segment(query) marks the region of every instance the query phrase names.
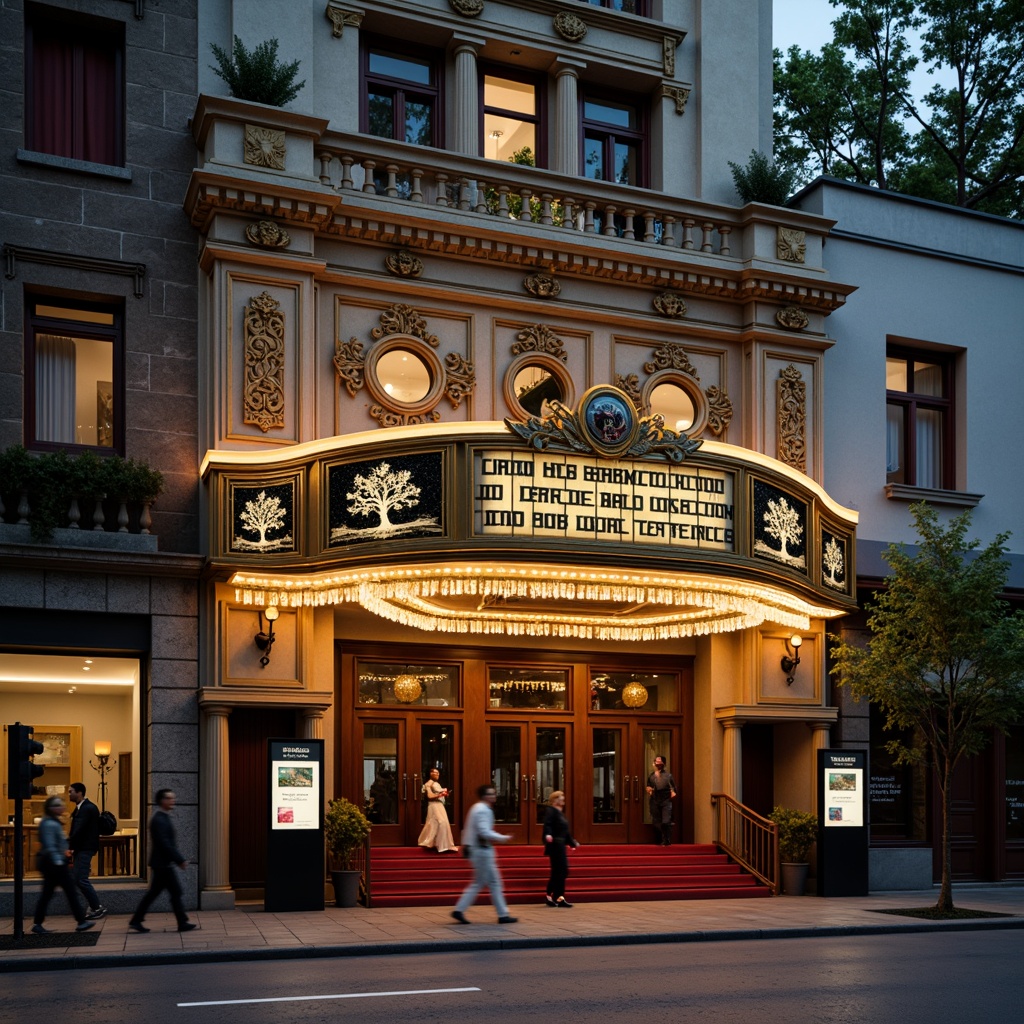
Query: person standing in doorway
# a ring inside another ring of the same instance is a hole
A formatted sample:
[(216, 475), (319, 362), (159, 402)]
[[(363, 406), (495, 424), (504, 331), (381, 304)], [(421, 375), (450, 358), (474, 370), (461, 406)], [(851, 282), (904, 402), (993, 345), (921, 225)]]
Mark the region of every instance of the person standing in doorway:
[(67, 842), (60, 820), (65, 808), (63, 800), (58, 796), (52, 796), (45, 801), (43, 817), (38, 827), (39, 850), (37, 854), (37, 865), (43, 876), (43, 888), (36, 906), (32, 932), (41, 935), (50, 932), (43, 925), (50, 900), (56, 888), (60, 887), (64, 892), (77, 923), (76, 931), (84, 931), (94, 927), (95, 922), (86, 919), (67, 865)]
[(439, 769), (433, 767), (429, 773), (429, 778), (422, 788), (422, 792), (427, 800), (426, 820), (417, 842), (419, 846), (436, 849), (438, 853), (458, 852), (458, 848), (454, 841), (444, 802), (451, 790), (441, 786)]
[(667, 768), (665, 758), (660, 755), (654, 758), (653, 766), (654, 770), (648, 776), (646, 791), (649, 797), (650, 812), (655, 833), (655, 843), (666, 847), (671, 845), (672, 834), (673, 802), (676, 797), (676, 788), (674, 780)]
[(81, 782), (73, 782), (69, 788), (69, 797), (76, 809), (72, 812), (67, 854), (71, 861), (73, 879), (78, 889), (87, 901), (89, 909), (86, 913), (87, 919), (99, 919), (107, 914), (107, 909), (101, 905), (95, 889), (90, 880), (91, 863), (100, 846), (99, 819), (99, 810), (93, 802), (87, 798), (85, 785)]
[(463, 853), (471, 859), (474, 873), (473, 879), (463, 892), (451, 916), (461, 924), (469, 924), (465, 912), (473, 903), (481, 889), (487, 888), (498, 915), (498, 924), (515, 923), (517, 918), (510, 916), (504, 896), (502, 880), (497, 865), (494, 844), (510, 841), (511, 836), (495, 832), (495, 818), (493, 809), (497, 799), (496, 789), (491, 785), (481, 785), (477, 791), (478, 801), (471, 807), (466, 817), (462, 833)]
[(183, 871), (187, 866), (187, 861), (177, 848), (174, 825), (170, 813), (177, 799), (171, 789), (160, 789), (155, 796), (156, 809), (149, 823), (150, 852), (149, 863), (153, 873), (150, 886), (140, 902), (128, 925), (132, 931), (143, 933), (151, 931), (143, 923), (146, 913), (153, 902), (164, 890), (168, 891), (179, 932), (193, 931), (197, 926), (189, 921), (183, 906), (181, 884), (174, 870), (175, 865)]
[(566, 798), (563, 791), (558, 790), (551, 793), (543, 825), (544, 852), (550, 861), (550, 871), (545, 900), (546, 905), (552, 907), (571, 908), (572, 904), (565, 899), (565, 884), (569, 871), (567, 852), (569, 848), (575, 849), (580, 845), (572, 836), (568, 820), (564, 813)]

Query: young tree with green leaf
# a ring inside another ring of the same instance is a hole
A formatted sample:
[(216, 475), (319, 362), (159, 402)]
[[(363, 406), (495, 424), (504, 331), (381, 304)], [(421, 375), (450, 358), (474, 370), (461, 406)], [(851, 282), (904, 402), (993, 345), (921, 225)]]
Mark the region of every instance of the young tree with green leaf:
[(282, 107), (293, 99), (305, 85), (305, 80), (298, 83), (293, 82), (301, 65), (299, 59), (285, 65), (277, 58), (278, 40), (272, 39), (259, 44), (249, 51), (238, 36), (233, 36), (233, 49), (230, 54), (216, 44), (210, 44), (218, 66), (209, 65), (211, 69), (228, 84), (233, 96), (244, 100)]
[(1004, 730), (1024, 716), (1024, 613), (1011, 614), (1001, 597), (1007, 578), (1005, 532), (980, 551), (980, 541), (966, 541), (972, 517), (969, 509), (943, 526), (934, 510), (922, 502), (909, 507), (921, 542), (913, 554), (903, 544), (890, 545), (884, 556), (892, 571), (869, 609), (868, 627), (871, 635), (865, 649), (838, 639), (831, 652), (837, 684), (878, 705), (885, 717), (885, 730), (905, 730), (922, 738), (919, 746), (895, 738), (886, 744), (898, 764), (920, 764), (933, 767), (942, 805), (942, 879), (936, 910), (949, 913), (953, 908), (950, 859), (952, 777), (959, 763), (985, 749), (994, 729)]

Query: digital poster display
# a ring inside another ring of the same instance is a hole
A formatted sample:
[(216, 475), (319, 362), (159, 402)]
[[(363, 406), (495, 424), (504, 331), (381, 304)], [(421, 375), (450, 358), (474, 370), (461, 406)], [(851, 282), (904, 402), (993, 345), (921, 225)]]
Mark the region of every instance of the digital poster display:
[(281, 746), (278, 752), (280, 759), (276, 758), (271, 762), (271, 794), (270, 805), (272, 830), (315, 830), (320, 828), (321, 784), (319, 759), (312, 759), (312, 748), (298, 742), (291, 746)]
[(864, 815), (865, 794), (864, 785), (864, 770), (859, 765), (859, 759), (851, 754), (848, 759), (849, 763), (844, 765), (844, 754), (830, 754), (823, 772), (824, 819), (823, 823), (826, 828), (847, 827), (861, 827), (865, 826)]

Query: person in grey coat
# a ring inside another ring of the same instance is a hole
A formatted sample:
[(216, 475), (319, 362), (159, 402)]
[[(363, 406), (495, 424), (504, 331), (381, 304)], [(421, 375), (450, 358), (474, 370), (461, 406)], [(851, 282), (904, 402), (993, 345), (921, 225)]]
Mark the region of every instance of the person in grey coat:
[(66, 807), (60, 796), (50, 796), (44, 804), (44, 816), (38, 827), (39, 849), (37, 855), (37, 865), (43, 876), (43, 888), (36, 907), (32, 932), (36, 934), (47, 934), (50, 930), (43, 925), (50, 900), (56, 888), (60, 887), (64, 893), (77, 923), (76, 931), (84, 931), (94, 927), (94, 921), (87, 920), (78, 897), (74, 883), (68, 868), (66, 854), (67, 846), (66, 839), (60, 819)]

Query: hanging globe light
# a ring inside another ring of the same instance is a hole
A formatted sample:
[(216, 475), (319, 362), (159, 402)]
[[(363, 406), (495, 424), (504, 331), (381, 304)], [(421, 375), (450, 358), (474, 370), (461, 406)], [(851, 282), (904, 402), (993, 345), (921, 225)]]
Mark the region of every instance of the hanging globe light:
[(393, 688), (396, 699), (400, 702), (406, 704), (412, 703), (420, 697), (423, 691), (420, 681), (415, 675), (403, 674), (395, 679)]
[(643, 706), (647, 702), (649, 694), (646, 688), (643, 684), (634, 681), (626, 685), (622, 691), (622, 701), (625, 706), (632, 708), (638, 708)]

